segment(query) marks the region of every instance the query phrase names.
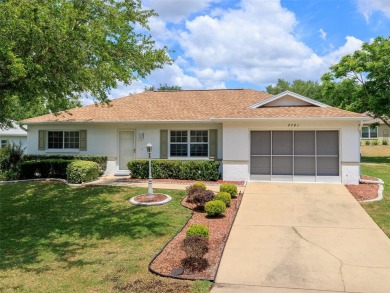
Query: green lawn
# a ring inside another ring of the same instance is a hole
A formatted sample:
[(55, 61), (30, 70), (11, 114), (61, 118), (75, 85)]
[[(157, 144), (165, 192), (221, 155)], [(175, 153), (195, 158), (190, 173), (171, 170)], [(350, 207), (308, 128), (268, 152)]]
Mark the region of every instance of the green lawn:
[(146, 192), (146, 189), (115, 187), (91, 187), (77, 188), (51, 182), (0, 184), (0, 291), (11, 292), (162, 292), (207, 292), (210, 286), (209, 282), (199, 282), (179, 281), (158, 277), (149, 273), (146, 267), (152, 258), (183, 226), (190, 216), (190, 211), (180, 206), (180, 201), (184, 195), (184, 191), (158, 191), (170, 194), (174, 199), (168, 204), (163, 206), (147, 207), (132, 206), (127, 202), (132, 196)]
[(373, 163), (367, 164), (363, 163), (361, 166), (361, 172), (363, 175), (367, 175), (376, 177), (380, 178), (385, 182), (384, 187), (384, 198), (382, 201), (371, 203), (361, 204), (367, 212), (374, 220), (378, 225), (387, 235), (390, 239), (390, 163), (374, 164)]

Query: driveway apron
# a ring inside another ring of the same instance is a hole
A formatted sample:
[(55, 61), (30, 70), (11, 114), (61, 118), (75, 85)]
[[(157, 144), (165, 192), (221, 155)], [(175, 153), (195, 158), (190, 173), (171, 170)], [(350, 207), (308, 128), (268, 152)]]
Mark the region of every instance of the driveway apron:
[(265, 183), (251, 182), (246, 187), (244, 197), (225, 248), (212, 292), (292, 292), (390, 292), (390, 241), (343, 185), (336, 184)]

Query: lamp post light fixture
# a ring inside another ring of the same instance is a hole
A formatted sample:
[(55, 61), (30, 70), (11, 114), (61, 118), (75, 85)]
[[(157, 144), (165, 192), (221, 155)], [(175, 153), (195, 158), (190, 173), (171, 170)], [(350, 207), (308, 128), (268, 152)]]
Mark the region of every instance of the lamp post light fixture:
[(147, 151), (149, 159), (149, 170), (148, 187), (148, 192), (147, 197), (151, 198), (152, 197), (153, 197), (152, 177), (151, 166), (151, 158), (152, 148), (152, 144), (149, 142), (146, 146)]

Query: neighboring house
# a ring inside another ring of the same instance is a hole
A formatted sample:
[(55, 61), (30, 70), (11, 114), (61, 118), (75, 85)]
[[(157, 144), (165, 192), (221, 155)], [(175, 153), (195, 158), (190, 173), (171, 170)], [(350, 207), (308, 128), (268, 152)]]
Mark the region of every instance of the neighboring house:
[(25, 148), (27, 143), (27, 132), (16, 124), (17, 123), (13, 123), (14, 128), (4, 129), (6, 130), (0, 129), (0, 148), (2, 148), (6, 146), (7, 145), (17, 144), (21, 144), (23, 148)]
[(66, 153), (89, 154), (102, 154), (108, 156), (108, 166), (105, 174), (128, 174), (127, 164), (130, 160), (147, 158), (146, 145), (149, 141), (153, 145), (152, 158), (175, 160), (218, 160), (222, 162), (223, 180), (256, 180), (279, 181), (320, 182), (338, 182), (357, 184), (360, 172), (360, 127), (367, 116), (332, 107), (288, 91), (274, 96), (258, 91), (246, 89), (231, 90), (155, 91), (149, 91), (113, 100), (110, 106), (99, 106), (91, 105), (66, 111), (56, 116), (51, 114), (24, 120), (24, 124), (28, 125), (28, 153), (39, 154)]
[[(388, 142), (389, 144), (390, 129), (382, 120), (378, 119), (371, 119), (370, 117), (370, 120), (365, 121), (362, 128), (361, 137), (362, 141), (372, 140), (373, 141), (377, 141), (381, 144), (384, 140)], [(379, 124), (373, 127), (371, 125), (375, 124)]]

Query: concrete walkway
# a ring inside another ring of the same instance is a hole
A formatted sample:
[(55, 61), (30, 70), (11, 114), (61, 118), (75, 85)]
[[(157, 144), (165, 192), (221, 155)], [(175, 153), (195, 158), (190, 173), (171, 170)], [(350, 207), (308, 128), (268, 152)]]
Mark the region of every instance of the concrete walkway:
[(211, 292), (268, 292), (272, 293), (325, 292), (390, 292), (390, 241), (342, 184), (259, 183), (252, 182), (247, 185), (241, 206), (227, 243), (217, 275), (216, 282)]

